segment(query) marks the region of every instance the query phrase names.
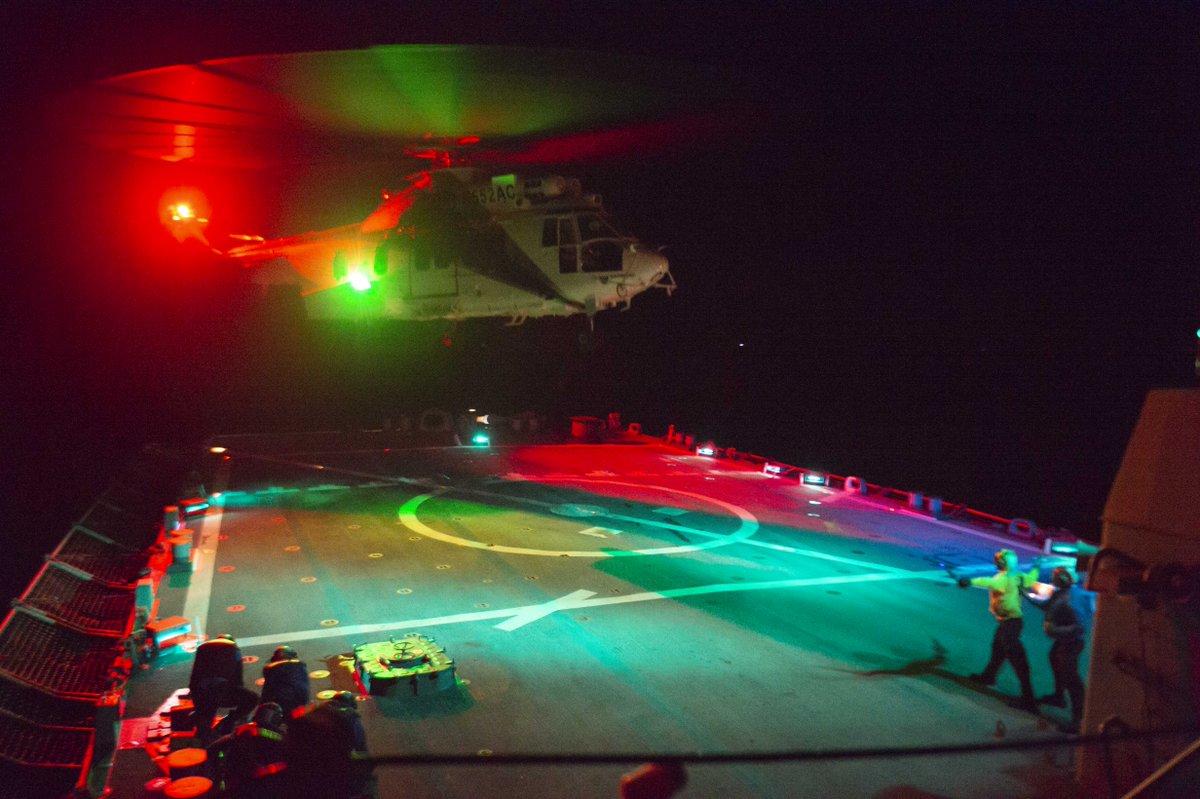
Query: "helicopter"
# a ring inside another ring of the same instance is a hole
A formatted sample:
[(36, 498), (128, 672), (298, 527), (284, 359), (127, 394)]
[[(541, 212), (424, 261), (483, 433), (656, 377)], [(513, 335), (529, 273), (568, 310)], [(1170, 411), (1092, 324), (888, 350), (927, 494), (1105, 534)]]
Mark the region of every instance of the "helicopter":
[(607, 211), (600, 197), (554, 166), (621, 156), (632, 149), (671, 148), (713, 133), (735, 116), (716, 108), (723, 82), (701, 70), (603, 54), (488, 46), (398, 45), (355, 50), (240, 57), (147, 70), (101, 80), (64, 98), (62, 126), (96, 146), (172, 166), (227, 169), (302, 169), (338, 161), (419, 166), (365, 218), (334, 228), (285, 237), (212, 233), (204, 202), (163, 195), (160, 218), (178, 241), (196, 240), (226, 259), (253, 269), (253, 280), (266, 287), (288, 284), (299, 291), (310, 319), (380, 318), (451, 321), (494, 316), (516, 326), (530, 318), (586, 314), (590, 323), (601, 309), (630, 309), (633, 298), (654, 288), (673, 294), (677, 286), (663, 251), (645, 246)]
[(600, 309), (629, 309), (634, 297), (654, 287), (671, 295), (677, 286), (662, 253), (645, 247), (606, 211), (598, 194), (585, 194), (578, 179), (542, 174), (495, 173), (470, 166), (452, 166), (447, 150), (431, 154), (442, 166), (410, 175), (403, 190), (383, 192), (382, 203), (360, 223), (275, 240), (246, 234), (229, 236), (234, 246), (214, 248), (204, 233), (209, 221), (184, 200), (168, 204), (164, 222), (178, 241), (199, 240), (227, 259), (257, 269), (254, 280), (264, 286), (285, 284), (298, 287), (309, 319), (361, 318), (368, 316), (424, 321), (504, 316), (513, 327), (532, 317), (586, 314), (590, 322)]

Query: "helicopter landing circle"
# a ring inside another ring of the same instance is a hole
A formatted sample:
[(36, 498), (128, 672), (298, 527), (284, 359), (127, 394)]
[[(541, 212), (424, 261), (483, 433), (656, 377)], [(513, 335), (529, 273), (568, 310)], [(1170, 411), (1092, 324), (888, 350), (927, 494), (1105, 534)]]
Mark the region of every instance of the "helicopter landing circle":
[[(428, 538), (455, 545), (509, 554), (555, 557), (599, 558), (656, 555), (671, 555), (710, 549), (744, 541), (752, 537), (758, 531), (758, 520), (751, 512), (739, 506), (702, 494), (656, 485), (641, 485), (625, 482), (571, 477), (566, 479), (573, 483), (614, 486), (640, 490), (651, 490), (689, 499), (718, 508), (737, 519), (739, 527), (729, 534), (715, 533), (686, 525), (626, 516), (616, 510), (606, 511), (602, 515), (589, 512), (601, 506), (588, 506), (589, 513), (581, 514), (597, 520), (603, 518), (616, 527), (630, 522), (659, 528), (669, 532), (683, 533), (701, 537), (707, 540), (678, 546), (669, 546), (624, 550), (612, 548), (593, 550), (562, 550), (512, 546), (481, 541), (437, 530), (418, 519), (418, 511), (426, 502), (450, 491), (445, 489), (416, 496), (406, 502), (398, 511), (398, 519), (405, 527)], [(532, 503), (561, 516), (563, 505), (555, 504), (545, 507), (543, 502)], [(590, 527), (577, 532), (588, 534), (592, 531), (608, 529), (600, 527)]]

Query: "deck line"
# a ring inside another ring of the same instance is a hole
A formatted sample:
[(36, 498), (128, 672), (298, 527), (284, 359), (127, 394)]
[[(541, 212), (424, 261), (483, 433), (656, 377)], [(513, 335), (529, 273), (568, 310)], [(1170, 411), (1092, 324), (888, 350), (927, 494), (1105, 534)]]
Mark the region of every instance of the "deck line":
[(211, 602), (213, 580), (223, 512), (223, 494), (227, 486), (229, 471), (224, 465), (217, 472), (214, 481), (214, 490), (209, 510), (204, 517), (197, 538), (193, 540), (193, 570), (186, 594), (182, 615), (193, 622), (193, 634), (203, 639)]
[(943, 569), (897, 573), (893, 571), (849, 576), (834, 576), (748, 583), (721, 583), (611, 597), (583, 597), (591, 592), (582, 589), (548, 603), (377, 623), (331, 627), (239, 638), (239, 643), (245, 647), (388, 632), (403, 628), (416, 628), (499, 619), (528, 619), (545, 618), (547, 605), (552, 605), (551, 611), (579, 609), (657, 600), (682, 598), (709, 594), (888, 581), (903, 579), (929, 579), (945, 581), (950, 579)]

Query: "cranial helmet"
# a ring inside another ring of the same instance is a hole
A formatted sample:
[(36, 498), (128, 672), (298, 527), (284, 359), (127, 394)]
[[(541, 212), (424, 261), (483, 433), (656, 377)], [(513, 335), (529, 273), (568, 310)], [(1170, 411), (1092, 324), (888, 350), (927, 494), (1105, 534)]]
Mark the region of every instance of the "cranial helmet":
[(283, 711), (280, 705), (274, 702), (267, 702), (259, 705), (255, 712), (253, 720), (258, 726), (277, 731), (281, 728), (283, 720)]
[(349, 691), (343, 690), (335, 692), (328, 701), (336, 707), (346, 708), (347, 707), (354, 707), (356, 701), (353, 693)]
[(1058, 566), (1053, 570), (1051, 580), (1053, 585), (1057, 588), (1066, 588), (1074, 585), (1074, 578), (1069, 568), (1062, 566)]
[(273, 662), (285, 660), (298, 659), (298, 656), (296, 650), (289, 646), (284, 645), (277, 648), (274, 652), (270, 660)]
[(1017, 556), (1012, 550), (1006, 549), (1001, 549), (996, 552), (994, 556), (994, 561), (997, 568), (1001, 570), (1014, 570), (1017, 565)]

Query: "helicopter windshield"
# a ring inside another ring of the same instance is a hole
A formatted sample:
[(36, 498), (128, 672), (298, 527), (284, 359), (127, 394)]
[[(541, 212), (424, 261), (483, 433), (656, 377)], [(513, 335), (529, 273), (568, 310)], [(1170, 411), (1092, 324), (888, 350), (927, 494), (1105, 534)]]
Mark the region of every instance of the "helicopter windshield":
[(618, 229), (613, 220), (599, 214), (579, 214), (577, 218), (581, 242), (585, 243), (589, 241), (605, 239), (629, 239), (629, 235)]

